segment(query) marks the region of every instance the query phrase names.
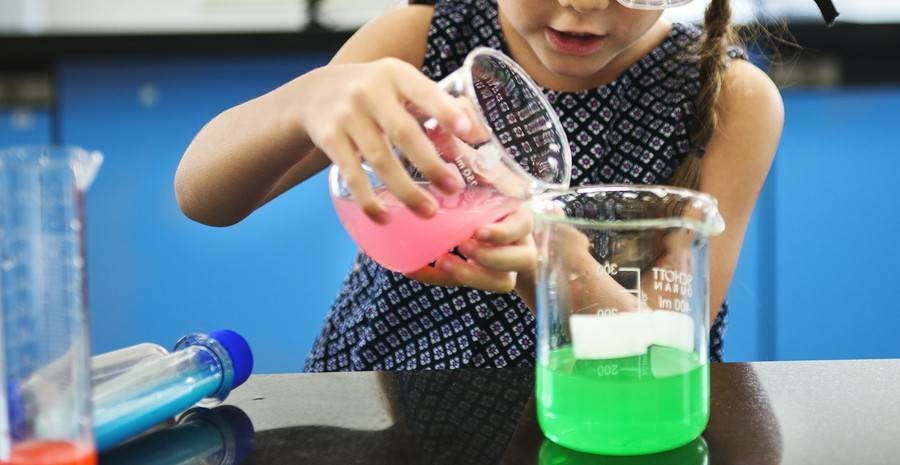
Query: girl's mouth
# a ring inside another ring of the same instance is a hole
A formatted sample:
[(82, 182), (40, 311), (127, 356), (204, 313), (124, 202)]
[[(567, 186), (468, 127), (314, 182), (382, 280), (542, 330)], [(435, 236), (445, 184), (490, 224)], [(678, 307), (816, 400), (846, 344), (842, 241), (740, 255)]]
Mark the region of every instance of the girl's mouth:
[(603, 46), (608, 36), (589, 33), (579, 32), (561, 31), (548, 27), (545, 33), (546, 38), (553, 49), (560, 53), (575, 55), (587, 55), (595, 53)]

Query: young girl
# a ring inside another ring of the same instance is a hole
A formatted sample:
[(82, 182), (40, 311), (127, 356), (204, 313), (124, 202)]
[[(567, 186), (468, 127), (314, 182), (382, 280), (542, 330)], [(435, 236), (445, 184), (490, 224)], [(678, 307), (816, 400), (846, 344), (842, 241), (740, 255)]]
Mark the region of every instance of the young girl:
[[(716, 197), (728, 227), (724, 234), (711, 240), (711, 358), (719, 361), (726, 312), (724, 302), (753, 206), (770, 167), (782, 129), (783, 109), (779, 92), (765, 74), (748, 62), (734, 45), (729, 0), (710, 0), (703, 30), (661, 19), (661, 9), (642, 9), (640, 0), (439, 0), (433, 5), (410, 5), (368, 23), (349, 40), (328, 65), (312, 71), (267, 94), (222, 113), (204, 127), (186, 151), (175, 179), (178, 202), (187, 216), (209, 225), (230, 225), (334, 162), (341, 168), (355, 198), (370, 218), (381, 223), (391, 221), (359, 167), (362, 160), (370, 164), (391, 192), (420, 216), (429, 218), (436, 210), (436, 200), (412, 181), (389, 147), (396, 146), (437, 187), (449, 193), (461, 187), (410, 114), (409, 107), (434, 118), (461, 139), (476, 129), (467, 112), (434, 83), (460, 66), (468, 52), (479, 45), (495, 48), (514, 58), (544, 90), (567, 132), (573, 155), (572, 185), (607, 183), (673, 184), (701, 190)], [(526, 366), (534, 364), (533, 272), (536, 260), (530, 213), (524, 208), (482, 229), (458, 247), (467, 260), (450, 253), (431, 266), (407, 275), (390, 272), (360, 253), (304, 367), (308, 371), (367, 370)]]

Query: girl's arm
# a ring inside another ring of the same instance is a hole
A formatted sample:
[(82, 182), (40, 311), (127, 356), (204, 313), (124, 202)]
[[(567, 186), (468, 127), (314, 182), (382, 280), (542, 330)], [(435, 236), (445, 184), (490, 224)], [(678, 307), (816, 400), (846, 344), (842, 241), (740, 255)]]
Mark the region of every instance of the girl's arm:
[(371, 62), (382, 58), (393, 57), (419, 68), (423, 61), (433, 8), (425, 6), (408, 6), (392, 12), (364, 26), (344, 45), (327, 66), (307, 73), (266, 94), (225, 111), (206, 124), (196, 136), (184, 154), (175, 177), (176, 199), (185, 215), (199, 222), (216, 226), (226, 226), (240, 221), (262, 205), (327, 167), (331, 161), (316, 147), (298, 115), (309, 110), (305, 95), (323, 82), (322, 75), (332, 66)]
[(725, 84), (719, 99), (719, 124), (708, 144), (702, 162), (700, 189), (715, 197), (726, 224), (725, 233), (710, 240), (710, 292), (711, 322), (715, 318), (726, 296), (735, 269), (751, 214), (772, 162), (781, 134), (784, 117), (783, 103), (777, 88), (768, 76), (749, 62), (735, 59), (728, 67), (725, 78)]

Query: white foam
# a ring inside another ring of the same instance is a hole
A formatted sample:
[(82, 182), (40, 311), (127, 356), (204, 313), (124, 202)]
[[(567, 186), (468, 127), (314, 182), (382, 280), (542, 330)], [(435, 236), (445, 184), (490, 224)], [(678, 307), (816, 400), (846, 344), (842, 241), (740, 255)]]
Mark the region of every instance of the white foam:
[(650, 311), (633, 311), (601, 316), (590, 314), (575, 314), (570, 317), (570, 328), (573, 346), (573, 354), (576, 359), (606, 359), (640, 355), (645, 353), (649, 345), (650, 327)]
[(673, 311), (662, 310), (652, 311), (653, 314), (651, 320), (652, 343), (656, 345), (670, 347), (689, 352), (694, 350), (695, 342), (693, 320), (689, 315)]
[(689, 315), (671, 311), (659, 310), (654, 311), (640, 310), (599, 316), (594, 314), (575, 314), (570, 316), (569, 323), (573, 349), (573, 354), (576, 359), (607, 359), (641, 355), (645, 354), (652, 345), (671, 347), (688, 352), (695, 349), (694, 324), (693, 320)]

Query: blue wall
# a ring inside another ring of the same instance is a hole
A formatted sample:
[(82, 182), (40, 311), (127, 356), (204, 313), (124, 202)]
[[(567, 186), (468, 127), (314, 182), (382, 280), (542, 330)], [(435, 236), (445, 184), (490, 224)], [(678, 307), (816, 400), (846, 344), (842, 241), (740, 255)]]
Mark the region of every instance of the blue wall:
[(322, 174), (278, 199), (237, 226), (224, 229), (209, 228), (187, 220), (177, 207), (173, 190), (173, 175), (184, 149), (203, 124), (225, 108), (263, 93), (325, 61), (325, 57), (281, 57), (258, 58), (110, 61), (77, 60), (62, 63), (59, 68), (61, 141), (101, 150), (107, 159), (89, 195), (89, 268), (94, 352), (103, 352), (141, 341), (153, 341), (169, 346), (184, 333), (230, 327), (246, 335), (257, 356), (256, 372), (298, 371), (350, 264), (355, 250), (334, 216)]
[(775, 246), (775, 318), (774, 347), (776, 356), (781, 359), (900, 357), (900, 304), (891, 296), (900, 282), (895, 271), (900, 256), (895, 245), (900, 235), (900, 202), (897, 197), (898, 174), (900, 170), (900, 115), (900, 89), (833, 92), (791, 92), (790, 97), (791, 116), (785, 129), (790, 135), (783, 143), (774, 181), (777, 202), (774, 214)]
[(896, 138), (900, 127), (900, 88), (815, 90), (785, 90), (786, 122), (781, 146), (757, 209), (731, 290), (733, 317), (726, 350), (730, 360), (785, 360), (812, 359), (900, 358), (900, 307), (890, 295), (899, 281), (892, 271), (900, 255), (892, 245), (900, 234), (900, 204), (896, 197), (897, 173), (900, 169), (900, 151)]
[(24, 107), (8, 108), (0, 108), (0, 147), (14, 144), (19, 145), (42, 145), (51, 142), (51, 122), (50, 113), (47, 108)]
[[(203, 123), (225, 108), (262, 93), (325, 61), (325, 56), (286, 56), (191, 59), (71, 60), (59, 64), (59, 141), (104, 151), (107, 160), (89, 196), (89, 266), (94, 352), (103, 352), (144, 340), (169, 345), (186, 332), (230, 327), (245, 333), (257, 354), (257, 372), (298, 371), (324, 316), (350, 265), (355, 250), (333, 214), (322, 174), (288, 193), (233, 228), (213, 229), (186, 220), (176, 206), (172, 185), (173, 174), (184, 148)], [(783, 140), (772, 172), (755, 211), (730, 293), (731, 315), (725, 354), (731, 360), (900, 357), (900, 311), (889, 296), (897, 279), (891, 272), (900, 255), (892, 249), (893, 239), (900, 236), (900, 205), (894, 193), (900, 162), (896, 139), (900, 124), (900, 88), (828, 91), (785, 90), (787, 119)], [(9, 110), (0, 111), (0, 146), (15, 143), (43, 143), (50, 139), (51, 117), (39, 108), (26, 129), (20, 112), (12, 125)]]

